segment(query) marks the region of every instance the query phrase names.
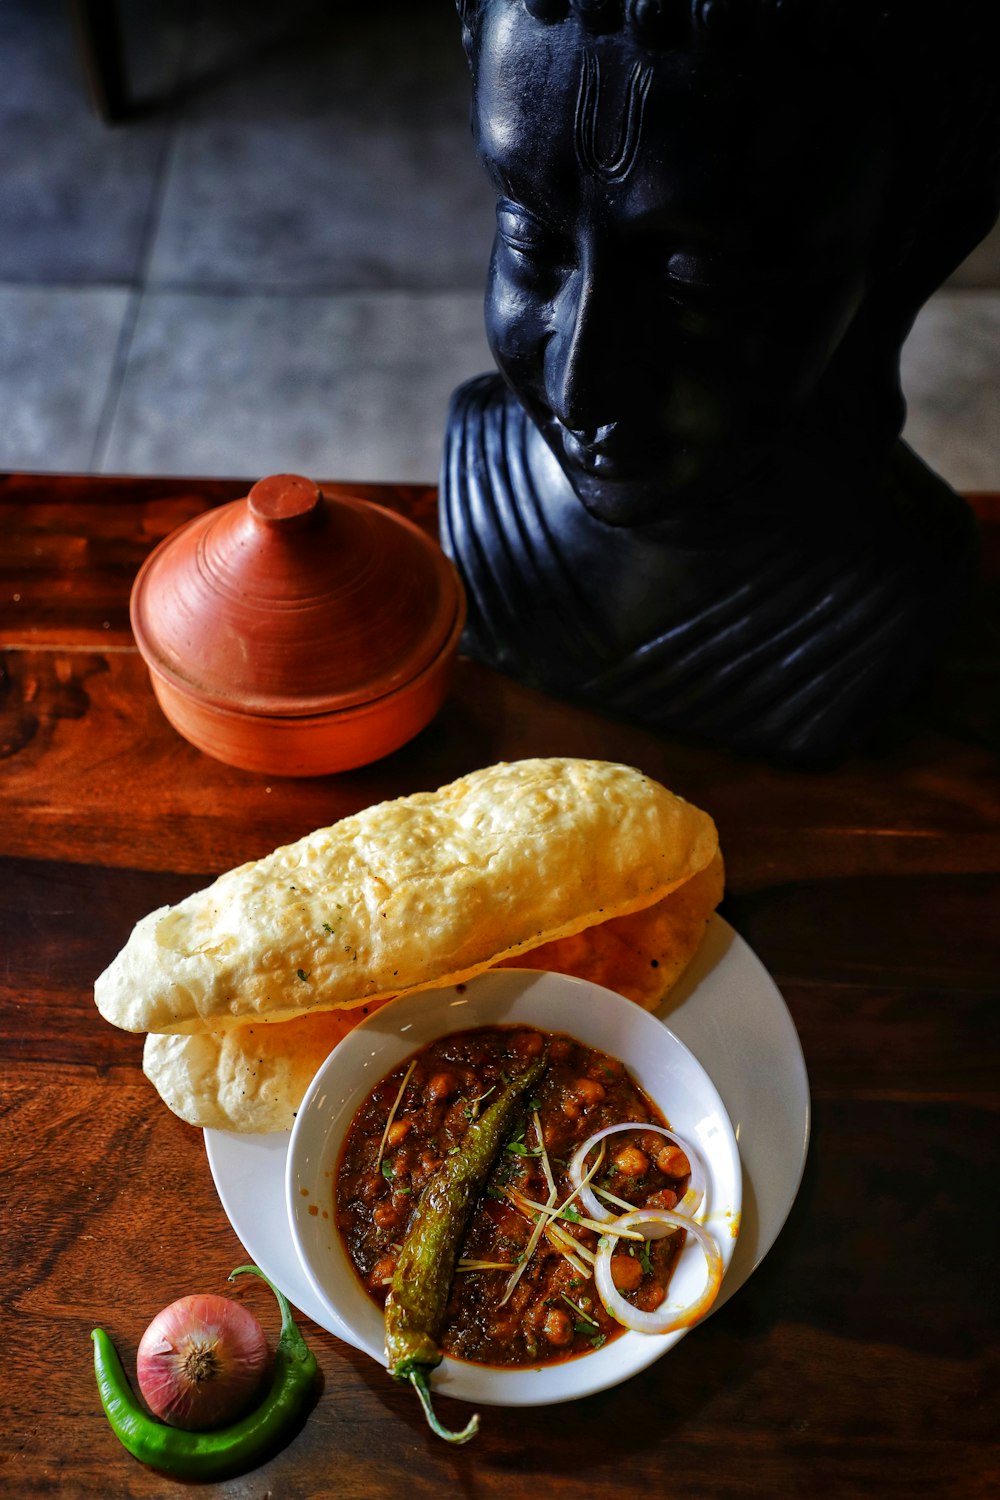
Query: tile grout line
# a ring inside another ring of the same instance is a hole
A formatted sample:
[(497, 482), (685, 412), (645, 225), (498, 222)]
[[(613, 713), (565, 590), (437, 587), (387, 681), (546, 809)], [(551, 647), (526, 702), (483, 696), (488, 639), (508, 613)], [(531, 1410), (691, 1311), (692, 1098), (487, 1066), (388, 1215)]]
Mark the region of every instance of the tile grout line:
[(188, 6), (182, 42), (179, 48), (163, 137), (154, 172), (154, 185), (140, 238), (134, 282), (128, 288), (128, 299), (113, 356), (104, 399), (96, 425), (88, 462), (88, 473), (101, 474), (120, 401), (142, 303), (148, 287), (148, 275), (154, 247), (162, 216), (172, 161), (175, 155), (180, 114), (181, 87), (191, 61), (195, 20), (193, 7)]
[(97, 421), (85, 473), (100, 474), (110, 434), (117, 411), (142, 297), (142, 289), (134, 286), (127, 289), (128, 298), (112, 360), (105, 394)]

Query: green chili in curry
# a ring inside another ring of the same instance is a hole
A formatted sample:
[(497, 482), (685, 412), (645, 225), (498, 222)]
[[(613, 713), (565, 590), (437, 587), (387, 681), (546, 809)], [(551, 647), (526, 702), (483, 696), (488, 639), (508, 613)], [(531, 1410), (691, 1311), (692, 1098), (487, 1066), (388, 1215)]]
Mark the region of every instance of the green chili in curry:
[(447, 1156), (425, 1188), (407, 1230), (385, 1304), (386, 1355), (390, 1374), (399, 1381), (409, 1381), (417, 1392), (432, 1430), (454, 1444), (467, 1442), (479, 1427), (477, 1415), (457, 1434), (440, 1425), (430, 1403), (428, 1375), (443, 1359), (437, 1340), (446, 1310), (458, 1251), (471, 1212), (521, 1110), (523, 1098), (544, 1075), (546, 1064), (543, 1054), (506, 1085), (486, 1111), (471, 1121), (458, 1149)]

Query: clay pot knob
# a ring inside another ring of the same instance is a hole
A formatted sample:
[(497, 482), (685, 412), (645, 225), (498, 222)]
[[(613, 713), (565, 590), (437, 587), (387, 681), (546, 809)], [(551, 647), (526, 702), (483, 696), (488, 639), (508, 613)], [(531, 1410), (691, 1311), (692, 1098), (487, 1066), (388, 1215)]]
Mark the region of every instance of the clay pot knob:
[(255, 520), (267, 526), (283, 530), (294, 528), (307, 523), (323, 502), (317, 485), (305, 477), (291, 474), (278, 474), (262, 479), (253, 486), (248, 495), (249, 509)]

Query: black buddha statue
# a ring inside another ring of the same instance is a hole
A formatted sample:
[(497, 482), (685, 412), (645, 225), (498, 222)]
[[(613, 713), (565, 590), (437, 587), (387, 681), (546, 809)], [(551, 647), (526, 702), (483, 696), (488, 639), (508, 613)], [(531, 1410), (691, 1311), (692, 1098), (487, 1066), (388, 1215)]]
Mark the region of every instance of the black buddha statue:
[(461, 386), (449, 412), (441, 486), (441, 536), (468, 586), (468, 653), (544, 689), (752, 754), (801, 761), (839, 755), (905, 694), (949, 633), (975, 572), (975, 530), (968, 507), (901, 442), (900, 348), (922, 303), (992, 226), (1000, 203), (1000, 117), (993, 5), (893, 0), (459, 0), (474, 88), (474, 139), (499, 198), (486, 301), (487, 333), (499, 371)]

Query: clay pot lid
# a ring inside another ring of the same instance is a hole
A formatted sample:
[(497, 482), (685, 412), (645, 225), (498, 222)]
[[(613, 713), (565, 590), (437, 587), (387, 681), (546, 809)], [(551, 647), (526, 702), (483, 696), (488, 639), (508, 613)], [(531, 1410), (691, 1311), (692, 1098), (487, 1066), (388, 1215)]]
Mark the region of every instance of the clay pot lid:
[(131, 619), (139, 650), (149, 665), (201, 701), (251, 713), (288, 717), (327, 713), (372, 701), (408, 683), (435, 659), (450, 635), (462, 597), (457, 572), (438, 546), (414, 524), (382, 507), (360, 499), (324, 496), (312, 481), (297, 475), (275, 475), (257, 482), (246, 497), (196, 517), (162, 542), (141, 567), (132, 591)]

